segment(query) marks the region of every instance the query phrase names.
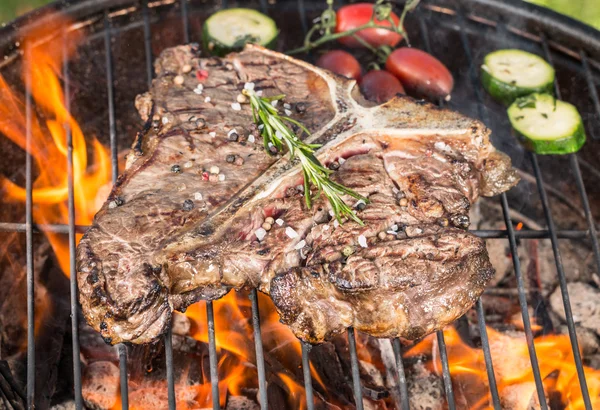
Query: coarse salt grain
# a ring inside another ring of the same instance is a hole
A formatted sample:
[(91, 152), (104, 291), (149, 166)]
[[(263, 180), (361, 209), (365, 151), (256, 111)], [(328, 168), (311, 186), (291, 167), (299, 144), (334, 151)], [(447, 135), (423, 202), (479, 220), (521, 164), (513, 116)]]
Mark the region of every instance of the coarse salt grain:
[(290, 238), (293, 239), (297, 237), (298, 237), (298, 233), (292, 228), (288, 226), (285, 230), (286, 235)]
[(358, 242), (361, 247), (366, 248), (368, 247), (367, 240), (365, 236), (364, 235), (360, 235), (358, 238)]
[(219, 174), (220, 170), (218, 166), (211, 166), (209, 170), (210, 173), (213, 174)]
[(194, 195), (194, 199), (198, 201), (199, 201), (203, 200), (203, 196), (202, 193), (198, 192), (197, 191)]
[(289, 109), (285, 109), (284, 111), (287, 116), (293, 115), (292, 114), (292, 113)]
[(209, 136), (213, 138), (216, 136), (216, 132), (212, 131), (214, 132), (209, 132)]
[(258, 127), (259, 130), (262, 130), (264, 128), (264, 124), (260, 124)]
[(328, 225), (323, 225), (323, 228), (321, 229), (325, 230), (329, 230), (330, 226)]
[(258, 240), (261, 241), (263, 240), (267, 233), (267, 232), (264, 228), (260, 227), (262, 228), (258, 228), (255, 232), (255, 234)]
[(347, 161), (342, 157), (341, 156), (338, 160), (338, 162), (340, 165), (344, 163), (345, 162)]
[(284, 222), (283, 219), (279, 218), (274, 222), (278, 225), (281, 226), (285, 223)]
[(294, 248), (295, 250), (299, 250), (303, 248), (305, 245), (306, 247), (306, 241), (304, 240), (302, 240), (296, 244)]
[(253, 134), (250, 134), (248, 137), (247, 141), (251, 143), (254, 143), (255, 142), (255, 138)]
[(201, 89), (196, 88), (192, 91), (198, 95), (201, 95), (203, 92), (203, 90)]
[(338, 220), (336, 218), (333, 223), (334, 228), (338, 228), (340, 225)]
[(184, 168), (191, 168), (193, 165), (194, 164), (190, 161), (187, 162), (183, 164)]
[(285, 109), (290, 109), (291, 107), (291, 105), (287, 103), (283, 103), (285, 104), (283, 105)]
[(200, 83), (196, 85), (196, 89), (200, 90), (201, 92), (203, 89), (203, 84)]
[(219, 181), (224, 181), (226, 178), (225, 174), (221, 174), (223, 173), (219, 174)]
[(255, 86), (256, 85), (252, 82), (248, 82), (244, 84), (244, 89), (249, 90), (254, 90)]
[(304, 185), (301, 184), (296, 186), (296, 190), (300, 192), (304, 192)]
[(329, 214), (332, 218), (335, 214), (334, 211), (330, 209), (329, 212)]
[(394, 171), (395, 169), (396, 168), (394, 163), (390, 163), (392, 164), (389, 164), (388, 169), (388, 171)]
[(278, 105), (279, 100), (273, 100), (272, 102), (271, 100), (271, 104), (274, 108), (275, 107)]
[(259, 97), (263, 95), (263, 91), (262, 90), (258, 90), (257, 92), (256, 90), (256, 95), (259, 96)]
[(387, 231), (386, 233), (388, 234), (395, 235), (396, 235), (397, 237), (398, 233), (394, 231)]
[(241, 104), (237, 102), (231, 104), (231, 108), (236, 111), (240, 111), (241, 109)]
[(394, 224), (389, 228), (393, 231), (397, 231), (399, 230), (399, 226), (396, 224)]
[(117, 205), (115, 201), (110, 201), (112, 202), (109, 202), (108, 208), (111, 209), (113, 209), (117, 207)]
[(205, 100), (203, 101), (207, 103), (211, 101), (211, 98), (208, 96), (204, 99)]
[(283, 134), (280, 132), (282, 131), (276, 130), (275, 134), (277, 138), (280, 138), (278, 139), (283, 140), (284, 138)]
[(166, 117), (162, 117), (162, 120), (161, 120), (163, 124), (167, 124), (169, 121), (170, 120)]

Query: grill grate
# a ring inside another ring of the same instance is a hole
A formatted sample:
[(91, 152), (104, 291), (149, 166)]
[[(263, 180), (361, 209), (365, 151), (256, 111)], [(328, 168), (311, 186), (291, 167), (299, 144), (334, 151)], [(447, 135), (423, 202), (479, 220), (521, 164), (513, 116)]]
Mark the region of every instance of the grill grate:
[[(586, 409), (592, 409), (571, 312), (566, 279), (558, 244), (558, 238), (590, 239), (596, 262), (600, 269), (600, 252), (597, 232), (583, 180), (578, 157), (573, 153), (568, 157), (588, 226), (587, 230), (559, 230), (555, 225), (537, 156), (529, 154), (548, 229), (535, 231), (515, 231), (512, 224), (507, 195), (501, 194), (500, 201), (507, 230), (480, 230), (472, 232), (483, 238), (504, 238), (508, 240), (517, 281), (518, 297), (523, 319), (524, 329), (540, 405), (544, 409), (548, 409), (535, 348), (525, 286), (517, 249), (517, 239), (546, 238), (551, 240), (578, 377)], [(579, 71), (585, 76), (596, 113), (600, 116), (600, 104), (591, 67), (599, 65), (584, 50), (572, 51), (547, 39), (544, 33), (523, 31), (510, 25), (465, 12), (459, 8), (440, 7), (428, 1), (415, 14), (425, 48), (431, 50), (428, 23), (440, 15), (452, 18), (452, 28), (458, 32), (463, 50), (467, 58), (470, 79), (480, 119), (489, 124), (489, 116), (485, 105), (467, 32), (468, 24), (479, 24), (480, 30), (493, 29), (498, 36), (516, 36), (542, 49), (546, 59), (552, 62), (551, 47), (580, 61)], [(71, 132), (67, 128), (68, 164), (68, 224), (35, 225), (32, 221), (32, 156), (25, 155), (26, 195), (25, 223), (0, 222), (0, 232), (26, 232), (28, 346), (27, 351), (27, 406), (34, 409), (35, 378), (33, 235), (42, 231), (54, 232), (69, 235), (70, 264), (71, 272), (75, 272), (75, 235), (85, 231), (85, 226), (75, 225), (73, 174), (73, 149)], [(111, 16), (107, 3), (103, 10), (103, 31), (105, 54), (107, 99), (112, 170), (112, 182), (116, 182), (118, 145), (115, 101), (113, 56), (111, 46), (114, 31), (111, 22)], [(74, 273), (70, 279), (70, 299), (72, 319), (74, 395), (77, 410), (82, 408), (81, 375), (78, 329), (77, 282)], [(257, 291), (253, 290), (250, 296), (261, 409), (268, 409), (268, 401)], [(483, 303), (479, 300), (476, 307), (493, 408), (500, 409), (500, 401), (486, 329)], [(212, 386), (213, 409), (220, 409), (213, 302), (208, 301), (207, 306), (210, 375)], [(147, 82), (150, 87), (153, 73), (152, 37), (150, 8), (158, 5), (144, 0), (141, 4)], [(347, 332), (351, 359), (353, 388), (357, 410), (363, 410), (362, 395), (354, 330), (350, 327)], [(442, 366), (444, 386), (449, 409), (456, 409), (444, 336), (440, 330), (437, 337)], [(169, 410), (176, 409), (173, 361), (172, 332), (165, 334), (165, 347)], [(408, 390), (402, 357), (402, 348), (399, 340), (395, 338), (392, 342), (397, 368), (398, 383), (402, 400), (399, 404), (403, 410), (409, 409)], [(314, 408), (314, 399), (309, 362), (310, 345), (301, 342), (304, 380), (308, 410)], [(121, 383), (122, 409), (128, 409), (127, 352), (125, 345), (118, 345)], [(185, 43), (190, 41), (190, 4), (185, 0), (159, 3), (160, 6), (176, 3), (180, 12)], [(31, 75), (26, 75), (26, 145), (31, 148), (32, 103), (31, 90)], [(71, 103), (69, 96), (70, 78), (65, 51), (63, 62), (64, 84), (67, 110)], [(307, 4), (302, 0), (297, 0), (297, 9), (302, 29), (307, 32)], [(477, 0), (479, 7), (491, 4), (498, 8), (504, 7), (488, 0)], [(268, 12), (267, 0), (260, 0), (259, 5), (262, 12)], [(560, 97), (560, 88), (555, 83), (556, 94)], [(221, 6), (226, 8), (227, 2), (222, 0)], [(310, 11), (319, 10), (317, 4)], [(105, 1), (113, 6), (115, 2)]]

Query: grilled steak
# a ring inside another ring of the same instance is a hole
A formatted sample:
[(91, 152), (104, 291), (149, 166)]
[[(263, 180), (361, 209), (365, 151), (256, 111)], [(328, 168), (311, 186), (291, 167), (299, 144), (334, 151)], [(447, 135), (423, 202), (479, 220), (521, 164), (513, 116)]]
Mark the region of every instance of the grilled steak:
[[(139, 133), (127, 158), (126, 168), (78, 248), (77, 269), (81, 303), (86, 320), (110, 342), (146, 343), (159, 337), (168, 327), (173, 309), (180, 310), (201, 299), (217, 299), (232, 289), (255, 287), (271, 296), (282, 318), (299, 338), (317, 343), (350, 326), (376, 336), (418, 337), (442, 327), (466, 311), (479, 296), (492, 273), (484, 242), (466, 231), (469, 207), (480, 195), (491, 196), (507, 190), (519, 181), (507, 157), (493, 148), (488, 139), (489, 131), (480, 123), (453, 112), (400, 96), (381, 106), (371, 107), (359, 94), (354, 82), (278, 53), (256, 47), (222, 58), (199, 59), (193, 46), (181, 46), (164, 51), (155, 63), (156, 75), (151, 91), (137, 98), (136, 104), (147, 127)], [(247, 104), (237, 102), (240, 91), (251, 83), (265, 95), (286, 94), (282, 111), (309, 127), (311, 142), (322, 144), (317, 156), (335, 171), (332, 178), (368, 198), (369, 204), (356, 203), (357, 213), (366, 225), (332, 220), (327, 200), (320, 198), (307, 210), (301, 190), (302, 176), (299, 166), (285, 155), (267, 156)]]

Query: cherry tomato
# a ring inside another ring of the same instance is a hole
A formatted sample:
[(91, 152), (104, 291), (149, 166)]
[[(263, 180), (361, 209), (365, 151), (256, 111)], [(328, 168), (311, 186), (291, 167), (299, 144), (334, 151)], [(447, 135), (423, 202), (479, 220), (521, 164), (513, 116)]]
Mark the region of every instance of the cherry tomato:
[(433, 99), (448, 97), (452, 90), (454, 83), (452, 75), (444, 65), (439, 60), (427, 53), (418, 49), (403, 47), (392, 52), (389, 56), (386, 62), (386, 69), (397, 77), (402, 83), (411, 95), (419, 97), (425, 97)]
[(324, 54), (317, 60), (316, 65), (319, 67), (327, 69), (337, 74), (354, 79), (359, 80), (361, 75), (361, 67), (356, 58), (346, 51), (338, 50), (333, 50)]
[(383, 103), (389, 100), (399, 93), (404, 94), (405, 90), (399, 80), (394, 76), (386, 71), (380, 70), (372, 70), (363, 76), (360, 85), (361, 92), (362, 92), (366, 99), (379, 103)]
[[(336, 17), (336, 26), (335, 30), (337, 33), (349, 30), (360, 26), (369, 22), (373, 13), (373, 4), (367, 3), (358, 3), (341, 7), (337, 12)], [(367, 42), (372, 46), (377, 47), (383, 45), (388, 45), (393, 47), (399, 43), (402, 38), (400, 34), (381, 28), (368, 28), (355, 33), (361, 38)], [(353, 48), (363, 47), (356, 39), (350, 36), (346, 36), (337, 40), (345, 46)], [(389, 21), (374, 20), (378, 25), (387, 26), (391, 25)], [(398, 16), (392, 12), (391, 17), (397, 26), (399, 20)]]

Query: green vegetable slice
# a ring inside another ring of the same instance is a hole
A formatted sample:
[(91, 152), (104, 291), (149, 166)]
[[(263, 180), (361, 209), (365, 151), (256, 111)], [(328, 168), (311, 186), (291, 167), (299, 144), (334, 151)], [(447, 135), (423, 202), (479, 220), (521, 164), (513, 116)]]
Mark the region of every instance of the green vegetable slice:
[(221, 10), (209, 17), (205, 22), (203, 28), (203, 41), (205, 49), (214, 55), (222, 56), (230, 52), (241, 50), (245, 44), (250, 43), (258, 44), (265, 47), (274, 47), (277, 38), (278, 30), (273, 19), (253, 9), (239, 8)]
[(483, 86), (492, 97), (506, 105), (510, 105), (516, 98), (534, 93), (552, 93), (555, 76), (555, 69), (543, 59), (535, 54), (515, 49), (505, 49), (490, 53), (484, 58), (484, 62), (481, 68), (481, 75)]
[(517, 99), (508, 109), (509, 120), (526, 148), (538, 154), (566, 154), (578, 151), (586, 141), (586, 136), (581, 116), (575, 106), (566, 102), (557, 100), (550, 94), (533, 94)]

